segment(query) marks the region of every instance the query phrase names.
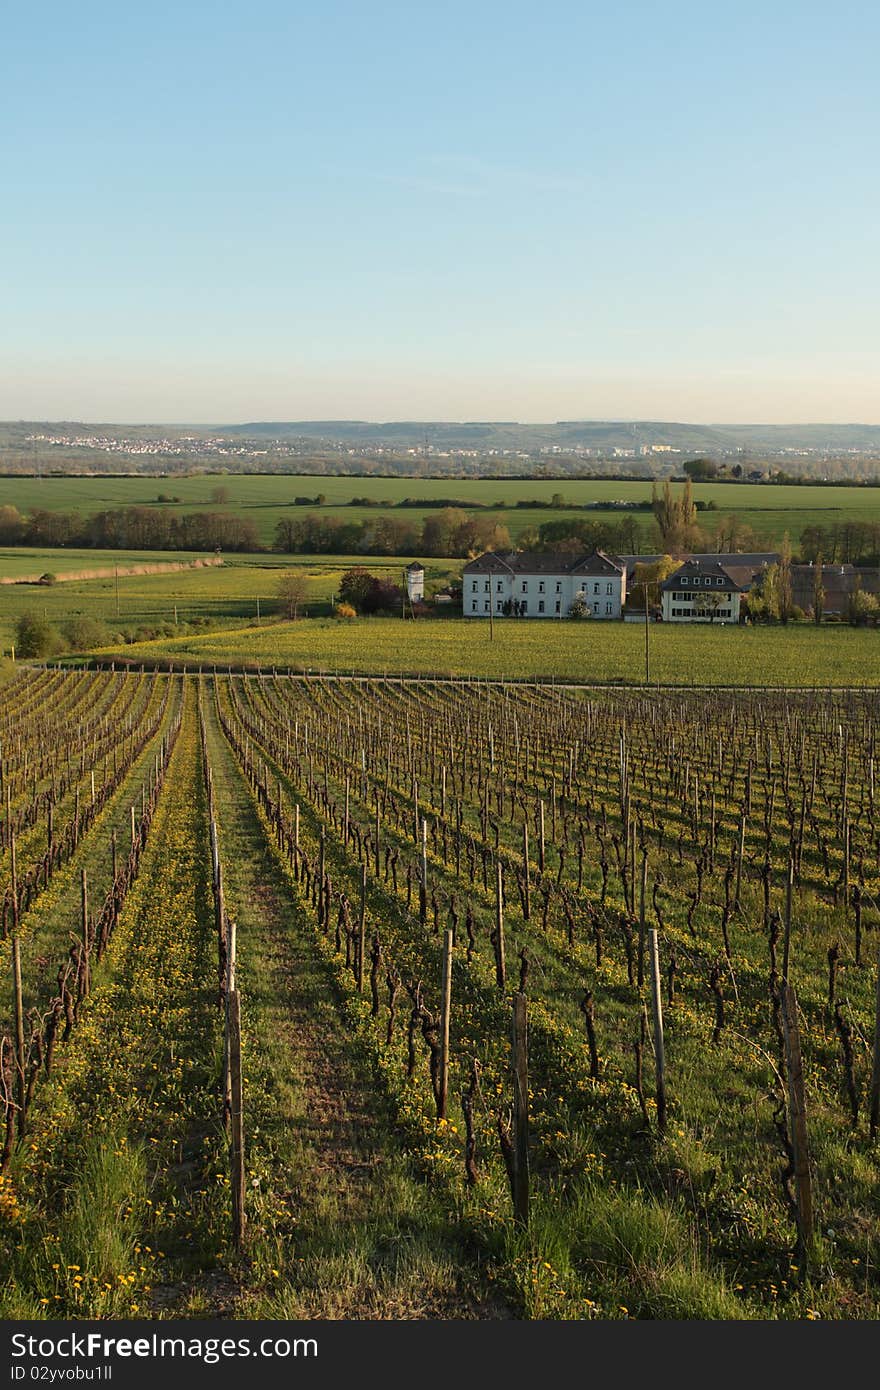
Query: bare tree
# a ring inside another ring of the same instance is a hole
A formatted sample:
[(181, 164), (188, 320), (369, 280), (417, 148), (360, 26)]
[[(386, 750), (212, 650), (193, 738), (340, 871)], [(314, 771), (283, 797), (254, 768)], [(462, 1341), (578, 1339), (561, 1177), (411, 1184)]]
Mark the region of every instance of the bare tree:
[(287, 618), (297, 620), (299, 607), (304, 604), (308, 595), (308, 582), (305, 576), (295, 571), (290, 571), (282, 576), (277, 589), (277, 595), (281, 602), (283, 615)]

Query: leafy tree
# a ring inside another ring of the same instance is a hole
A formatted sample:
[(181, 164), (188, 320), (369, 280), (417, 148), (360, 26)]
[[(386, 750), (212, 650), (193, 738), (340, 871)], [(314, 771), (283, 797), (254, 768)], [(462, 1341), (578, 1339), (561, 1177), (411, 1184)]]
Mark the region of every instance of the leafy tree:
[(590, 606), (582, 594), (578, 594), (573, 601), (569, 609), (569, 617), (575, 620), (585, 620), (591, 618), (592, 612)]
[(340, 603), (347, 604), (353, 607), (356, 612), (366, 612), (371, 592), (376, 581), (375, 577), (368, 569), (361, 567), (356, 567), (346, 572), (340, 581), (338, 597)]
[(15, 630), (15, 644), (16, 654), (24, 658), (39, 658), (55, 654), (63, 645), (56, 629), (46, 618), (33, 614), (23, 614), (17, 620)]
[(857, 575), (853, 590), (849, 597), (848, 604), (848, 620), (854, 626), (863, 624), (871, 617), (877, 614), (880, 605), (876, 596), (862, 589), (860, 576)]
[(24, 534), (24, 518), (15, 506), (7, 504), (0, 507), (0, 545), (7, 546), (17, 545), (22, 539)]
[(704, 481), (717, 478), (719, 471), (718, 464), (705, 456), (683, 462), (683, 470), (689, 479), (696, 481)]
[(678, 562), (669, 555), (664, 555), (654, 563), (639, 563), (635, 565), (633, 582), (627, 597), (627, 606), (644, 610), (646, 599), (649, 605), (659, 600), (659, 585), (678, 568)]
[(103, 621), (84, 615), (78, 615), (62, 623), (62, 633), (70, 648), (75, 651), (85, 651), (107, 645), (110, 640), (109, 630)]
[(213, 488), (210, 495), (210, 500), (213, 505), (224, 505), (228, 503), (230, 499), (230, 494), (229, 490), (226, 486), (218, 485)]
[(403, 589), (398, 585), (386, 580), (374, 579), (367, 600), (366, 613), (388, 613), (394, 615), (400, 615), (403, 603)]
[(708, 616), (711, 625), (713, 623), (726, 596), (713, 592), (706, 592), (697, 595), (694, 606), (697, 612), (703, 616)]

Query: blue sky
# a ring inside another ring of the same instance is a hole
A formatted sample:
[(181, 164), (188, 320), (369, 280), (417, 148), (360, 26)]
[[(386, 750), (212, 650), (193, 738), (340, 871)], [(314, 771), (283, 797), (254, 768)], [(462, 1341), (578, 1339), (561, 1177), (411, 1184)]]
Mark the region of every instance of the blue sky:
[(878, 6), (866, 3), (601, 3), (317, 3), (51, 3), (36, 2), (5, 13), (0, 68), (0, 250), (0, 418), (219, 422), (271, 418), (649, 418), (706, 420), (880, 420), (880, 371)]

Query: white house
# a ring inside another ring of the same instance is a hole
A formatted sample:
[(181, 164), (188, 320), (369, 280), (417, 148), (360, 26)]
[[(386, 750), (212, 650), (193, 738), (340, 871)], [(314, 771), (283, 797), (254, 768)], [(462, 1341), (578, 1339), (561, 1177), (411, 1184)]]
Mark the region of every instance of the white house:
[(662, 619), (667, 622), (710, 622), (739, 623), (741, 598), (748, 587), (737, 582), (720, 561), (692, 558), (683, 564), (661, 584)]
[(464, 566), (462, 586), (463, 616), (472, 618), (515, 617), (562, 618), (570, 615), (573, 604), (578, 601), (588, 608), (592, 617), (605, 620), (620, 619), (626, 597), (626, 567), (600, 551), (587, 555), (534, 552), (513, 552), (505, 554), (487, 552)]

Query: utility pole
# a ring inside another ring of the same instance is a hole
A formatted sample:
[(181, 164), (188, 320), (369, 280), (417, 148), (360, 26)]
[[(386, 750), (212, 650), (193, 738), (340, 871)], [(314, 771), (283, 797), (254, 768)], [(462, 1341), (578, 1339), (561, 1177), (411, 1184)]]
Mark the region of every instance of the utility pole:
[(489, 591), (490, 595), (489, 604), (489, 620), (490, 642), (494, 642), (494, 597), (492, 587), (492, 581), (493, 577), (490, 572), (489, 583)]
[(648, 590), (649, 586), (648, 581), (642, 581), (632, 586), (635, 588), (641, 588), (643, 593), (645, 616), (645, 683), (648, 684), (650, 679), (649, 646), (649, 607)]

